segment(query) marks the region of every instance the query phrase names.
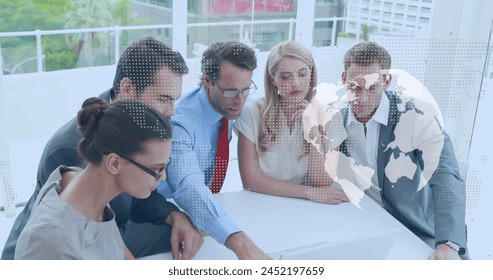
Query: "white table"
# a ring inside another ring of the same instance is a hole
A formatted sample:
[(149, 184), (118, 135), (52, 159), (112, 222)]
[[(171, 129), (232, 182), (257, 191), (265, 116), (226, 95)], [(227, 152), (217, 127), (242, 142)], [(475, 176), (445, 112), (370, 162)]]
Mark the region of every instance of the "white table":
[[(329, 205), (311, 202), (307, 200), (273, 196), (247, 191), (239, 191), (230, 193), (218, 194), (217, 197), (231, 217), (250, 237), (259, 247), (267, 253), (277, 252), (292, 248), (300, 247), (324, 241), (331, 242), (354, 238), (359, 236), (399, 228), (399, 233), (386, 259), (425, 259), (434, 251), (427, 245), (367, 196), (360, 202), (361, 210), (349, 202), (338, 205)], [(204, 244), (194, 259), (237, 259), (234, 253), (208, 236), (205, 240)], [(145, 259), (171, 259), (171, 253), (165, 253), (143, 258)]]

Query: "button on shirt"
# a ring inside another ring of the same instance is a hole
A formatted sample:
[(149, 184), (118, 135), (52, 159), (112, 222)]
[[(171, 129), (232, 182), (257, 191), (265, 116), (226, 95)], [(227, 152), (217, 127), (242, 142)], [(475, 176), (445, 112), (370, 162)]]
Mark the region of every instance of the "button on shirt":
[[(177, 204), (189, 214), (194, 224), (221, 243), (224, 244), (229, 235), (241, 231), (227, 214), (222, 206), (211, 192), (210, 187), (213, 176), (219, 131), (221, 126), (220, 120), (223, 116), (212, 108), (207, 97), (204, 87), (200, 87), (185, 95), (176, 107), (176, 114), (171, 120), (173, 132), (172, 149), (169, 164), (167, 170), (167, 182), (163, 182), (158, 188), (158, 191), (168, 198), (174, 198)], [(231, 129), (233, 122), (229, 120), (229, 132), (228, 139), (231, 139)]]
[(366, 124), (367, 133), (364, 132), (364, 125), (358, 121), (352, 112), (350, 107), (346, 125), (346, 127), (348, 132), (347, 147), (349, 153), (358, 164), (370, 167), (371, 169), (375, 170), (373, 177), (371, 179), (373, 185), (364, 192), (383, 207), (383, 205), (377, 176), (378, 172), (377, 167), (378, 145), (380, 125), (385, 125), (386, 127), (388, 123), (389, 107), (389, 100), (385, 93), (382, 93), (382, 97), (379, 105), (373, 116)]

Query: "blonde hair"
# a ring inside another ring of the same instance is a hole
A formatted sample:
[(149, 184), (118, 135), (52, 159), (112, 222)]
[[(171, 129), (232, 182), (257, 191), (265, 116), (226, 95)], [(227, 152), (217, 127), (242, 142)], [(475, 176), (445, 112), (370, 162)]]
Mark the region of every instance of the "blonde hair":
[(301, 60), (309, 66), (310, 72), (310, 84), (308, 93), (305, 98), (310, 103), (316, 93), (317, 77), (316, 67), (312, 56), (309, 50), (300, 43), (292, 41), (284, 41), (274, 46), (269, 54), (266, 65), (264, 76), (264, 83), (265, 97), (259, 100), (256, 104), (260, 110), (259, 148), (261, 152), (264, 152), (270, 144), (275, 143), (279, 134), (280, 126), (280, 120), (281, 112), (280, 99), (278, 95), (278, 90), (273, 81), (279, 62), (285, 57), (289, 57)]

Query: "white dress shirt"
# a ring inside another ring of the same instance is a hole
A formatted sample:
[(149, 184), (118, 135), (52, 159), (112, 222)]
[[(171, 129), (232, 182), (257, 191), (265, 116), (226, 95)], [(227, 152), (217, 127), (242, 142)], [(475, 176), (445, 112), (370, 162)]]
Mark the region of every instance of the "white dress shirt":
[(371, 178), (372, 186), (368, 186), (364, 192), (382, 206), (382, 202), (377, 175), (378, 138), (379, 140), (380, 125), (384, 125), (387, 126), (388, 122), (389, 108), (389, 100), (385, 93), (382, 93), (382, 97), (379, 105), (373, 116), (371, 118), (366, 124), (366, 136), (365, 133), (365, 125), (358, 121), (352, 112), (351, 105), (350, 108), (350, 112), (347, 119), (346, 128), (348, 133), (347, 148), (349, 153), (358, 164), (369, 167), (375, 170), (373, 177)]

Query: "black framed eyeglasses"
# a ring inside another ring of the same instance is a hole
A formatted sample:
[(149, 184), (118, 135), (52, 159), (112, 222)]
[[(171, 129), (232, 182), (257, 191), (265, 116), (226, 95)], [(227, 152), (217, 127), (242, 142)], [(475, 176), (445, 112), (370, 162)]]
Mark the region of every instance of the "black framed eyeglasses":
[(141, 169), (142, 170), (154, 177), (157, 181), (161, 180), (165, 180), (166, 178), (165, 166), (160, 167), (157, 172), (143, 165), (128, 157), (122, 155), (118, 155), (121, 157), (130, 162)]
[(257, 89), (257, 87), (253, 81), (254, 80), (251, 80), (251, 84), (252, 86), (243, 90), (233, 89), (224, 89), (219, 85), (217, 81), (215, 81), (215, 82), (218, 87), (223, 93), (225, 97), (235, 97), (239, 94), (241, 93), (244, 97), (248, 97), (247, 96), (254, 93)]

